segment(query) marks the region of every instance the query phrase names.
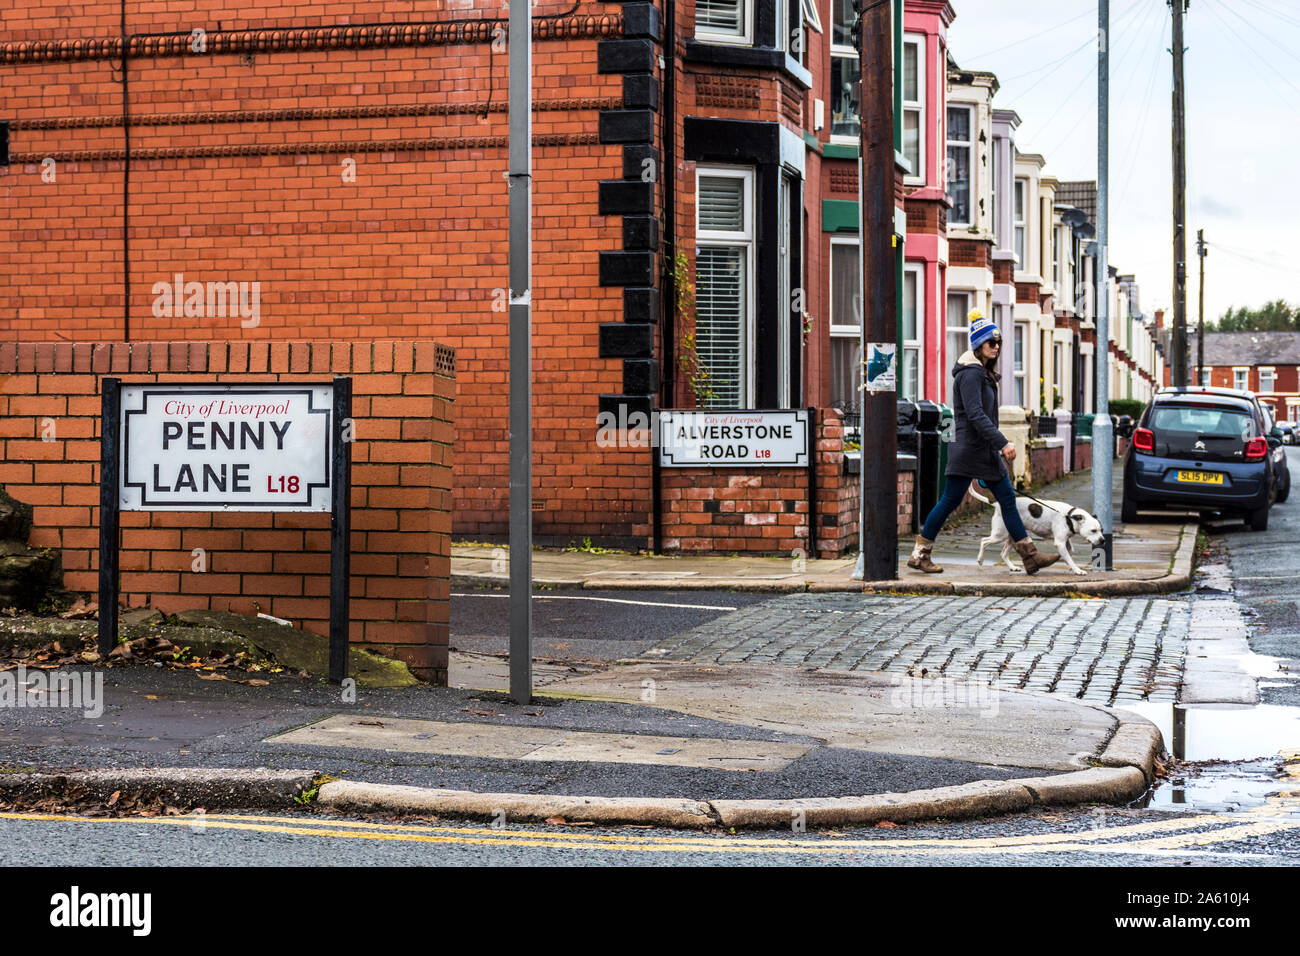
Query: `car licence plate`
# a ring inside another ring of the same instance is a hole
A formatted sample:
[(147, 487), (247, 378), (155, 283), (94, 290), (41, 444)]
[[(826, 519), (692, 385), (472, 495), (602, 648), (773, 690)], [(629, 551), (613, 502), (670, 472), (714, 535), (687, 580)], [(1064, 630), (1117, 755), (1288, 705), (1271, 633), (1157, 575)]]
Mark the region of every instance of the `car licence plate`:
[(1181, 470), (1177, 472), (1177, 480), (1180, 482), (1221, 485), (1224, 483), (1224, 477), (1222, 473), (1207, 472), (1201, 471), (1189, 471)]

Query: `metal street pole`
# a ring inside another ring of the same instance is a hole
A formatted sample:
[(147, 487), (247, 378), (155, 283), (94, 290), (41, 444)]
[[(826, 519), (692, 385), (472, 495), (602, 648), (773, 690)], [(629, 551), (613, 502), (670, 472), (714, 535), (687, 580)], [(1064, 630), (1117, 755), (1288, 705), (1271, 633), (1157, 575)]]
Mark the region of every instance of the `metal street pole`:
[(1204, 318), (1205, 284), (1205, 259), (1207, 252), (1203, 229), (1198, 229), (1197, 250), (1199, 261), (1199, 292), (1198, 315), (1198, 337), (1196, 385), (1200, 385), (1203, 377), (1204, 355)]
[(529, 703), (532, 697), (531, 636), (531, 553), (532, 549), (531, 414), (531, 104), (532, 94), (531, 3), (527, 0), (510, 0), (508, 37), (509, 201), (509, 504), (510, 586), (509, 599), (510, 697), (517, 703)]
[(1186, 232), (1185, 228), (1186, 168), (1183, 17), (1186, 0), (1170, 0), (1173, 18), (1172, 51), (1173, 55), (1173, 98), (1172, 113), (1173, 165), (1174, 319), (1172, 347), (1174, 361), (1172, 383), (1176, 387), (1187, 387), (1186, 292)]
[[(861, 243), (863, 284), (866, 294), (863, 304), (863, 363), (871, 363), (878, 348), (895, 354), (895, 382), (899, 374), (899, 356), (895, 350), (897, 294), (894, 243), (894, 182), (895, 172), (893, 27), (890, 0), (871, 0), (864, 5), (860, 21), (861, 52), (860, 139), (862, 197), (859, 232)], [(895, 580), (898, 562), (897, 481), (897, 390), (877, 391), (863, 390), (861, 436), (862, 456), (860, 472), (862, 545), (861, 562), (864, 581)], [(868, 462), (868, 448), (876, 460)]]
[(1098, 120), (1097, 263), (1096, 286), (1097, 312), (1095, 358), (1096, 388), (1096, 410), (1093, 427), (1093, 511), (1101, 523), (1104, 535), (1103, 546), (1105, 571), (1113, 570), (1113, 493), (1112, 424), (1109, 413), (1109, 298), (1108, 294), (1109, 86), (1109, 39), (1110, 25), (1109, 0), (1099, 0)]

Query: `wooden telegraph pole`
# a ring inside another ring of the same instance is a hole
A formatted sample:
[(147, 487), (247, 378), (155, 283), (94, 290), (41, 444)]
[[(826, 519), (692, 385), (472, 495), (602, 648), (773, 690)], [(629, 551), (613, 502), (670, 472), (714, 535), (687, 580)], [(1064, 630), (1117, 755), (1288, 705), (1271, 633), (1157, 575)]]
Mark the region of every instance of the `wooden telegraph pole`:
[(1185, 218), (1186, 192), (1186, 167), (1183, 16), (1187, 0), (1170, 0), (1173, 19), (1172, 39), (1173, 73), (1172, 137), (1173, 141), (1174, 311), (1172, 337), (1172, 384), (1176, 387), (1188, 386), (1187, 364), (1188, 352), (1186, 338), (1186, 241)]
[[(879, 355), (894, 355), (894, 379), (899, 375), (896, 345), (896, 315), (897, 295), (894, 244), (894, 216), (895, 156), (892, 0), (855, 0), (855, 6), (861, 6), (859, 51), (861, 64), (860, 113), (861, 186), (860, 227), (864, 297), (862, 316), (863, 364), (880, 363)], [(862, 536), (861, 577), (867, 581), (890, 580), (897, 577), (897, 386), (875, 390), (868, 386), (863, 393), (862, 410), (861, 517)]]

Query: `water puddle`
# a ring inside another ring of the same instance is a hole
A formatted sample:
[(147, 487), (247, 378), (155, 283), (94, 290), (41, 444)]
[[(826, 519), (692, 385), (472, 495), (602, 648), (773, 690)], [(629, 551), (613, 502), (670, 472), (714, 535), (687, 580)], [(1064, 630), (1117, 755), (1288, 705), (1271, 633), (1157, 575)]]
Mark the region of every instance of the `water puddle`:
[(1193, 810), (1228, 812), (1250, 809), (1272, 802), (1283, 812), (1300, 813), (1300, 802), (1285, 795), (1294, 792), (1300, 794), (1300, 781), (1277, 777), (1278, 759), (1272, 759), (1233, 764), (1214, 764), (1190, 769), (1183, 773), (1175, 772), (1154, 790), (1145, 806), (1152, 809)]
[(1195, 587), (1198, 592), (1213, 592), (1230, 593), (1233, 589), (1233, 580), (1230, 568), (1227, 564), (1209, 563), (1197, 567), (1195, 574)]
[(1300, 749), (1300, 708), (1277, 705), (1202, 704), (1196, 705), (1175, 705), (1143, 702), (1127, 705), (1123, 708), (1154, 722), (1162, 733), (1166, 746), (1176, 759), (1193, 762), (1253, 760), (1276, 756), (1280, 751)]
[(1161, 780), (1141, 805), (1155, 809), (1231, 812), (1274, 804), (1286, 814), (1300, 814), (1300, 777), (1296, 775), (1295, 755), (1300, 755), (1300, 708), (1275, 705), (1263, 705), (1138, 703), (1123, 707), (1157, 724), (1169, 752), (1185, 765), (1177, 766), (1168, 778)]

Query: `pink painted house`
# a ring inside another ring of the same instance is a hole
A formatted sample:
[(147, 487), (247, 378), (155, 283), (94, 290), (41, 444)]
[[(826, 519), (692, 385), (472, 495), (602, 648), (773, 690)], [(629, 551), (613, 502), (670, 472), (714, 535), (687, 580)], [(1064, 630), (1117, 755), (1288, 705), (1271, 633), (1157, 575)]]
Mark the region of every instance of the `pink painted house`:
[(903, 62), (903, 153), (911, 168), (904, 178), (907, 235), (904, 248), (903, 303), (904, 355), (900, 367), (904, 394), (943, 402), (948, 371), (956, 357), (946, 346), (946, 273), (948, 262), (947, 220), (953, 203), (946, 186), (947, 31), (956, 14), (948, 0), (907, 0), (905, 6)]

